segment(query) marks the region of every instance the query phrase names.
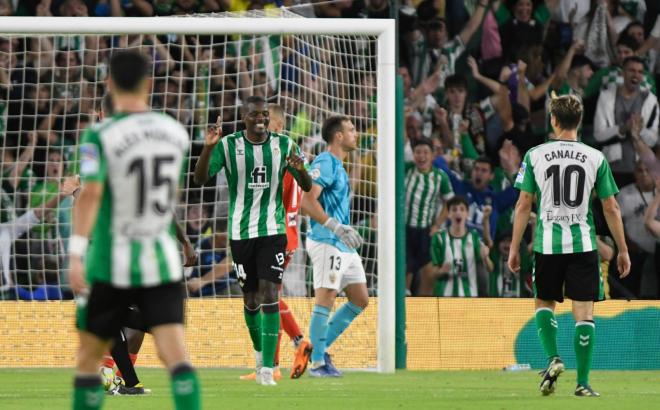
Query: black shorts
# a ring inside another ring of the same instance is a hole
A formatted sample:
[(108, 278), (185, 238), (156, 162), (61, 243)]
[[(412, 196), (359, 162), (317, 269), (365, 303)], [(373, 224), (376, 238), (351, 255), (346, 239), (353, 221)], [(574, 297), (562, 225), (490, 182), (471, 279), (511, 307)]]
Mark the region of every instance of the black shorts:
[(579, 253), (548, 255), (535, 252), (533, 279), (535, 297), (542, 300), (563, 302), (565, 296), (572, 300), (579, 301), (600, 301), (604, 299), (604, 290), (602, 278), (600, 272), (600, 265), (597, 251)]
[(124, 312), (120, 319), (122, 327), (127, 328), (138, 330), (145, 332), (149, 331), (145, 324), (143, 319), (142, 314), (137, 306), (133, 305), (128, 307)]
[[(184, 318), (184, 290), (181, 282), (177, 282), (153, 287), (137, 288), (128, 289), (118, 288), (106, 283), (96, 283), (92, 285), (89, 296), (84, 300), (78, 300), (77, 305), (76, 326), (80, 329), (91, 333), (105, 340), (113, 339), (123, 327), (139, 327), (145, 331), (159, 325), (170, 324), (183, 324)], [(139, 309), (139, 323), (135, 322), (128, 307), (135, 306)]]
[(287, 241), (286, 234), (276, 235), (243, 240), (231, 240), (230, 244), (232, 255), (234, 268), (237, 274), (239, 283), (243, 292), (253, 292), (258, 290), (258, 284), (259, 278), (277, 284), (281, 284), (284, 270), (285, 256)]
[(420, 228), (406, 227), (406, 272), (414, 274), (431, 261), (430, 250), (431, 237), (430, 236), (430, 227), (424, 228)]

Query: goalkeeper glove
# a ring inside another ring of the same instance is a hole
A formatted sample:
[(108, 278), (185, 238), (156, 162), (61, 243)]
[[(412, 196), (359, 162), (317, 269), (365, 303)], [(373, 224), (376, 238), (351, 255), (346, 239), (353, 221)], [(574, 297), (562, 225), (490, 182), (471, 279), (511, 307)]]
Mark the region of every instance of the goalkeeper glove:
[(325, 227), (330, 230), (336, 235), (337, 235), (342, 242), (351, 248), (355, 249), (359, 248), (362, 244), (363, 240), (361, 237), (351, 226), (342, 224), (334, 218), (330, 217), (324, 224)]

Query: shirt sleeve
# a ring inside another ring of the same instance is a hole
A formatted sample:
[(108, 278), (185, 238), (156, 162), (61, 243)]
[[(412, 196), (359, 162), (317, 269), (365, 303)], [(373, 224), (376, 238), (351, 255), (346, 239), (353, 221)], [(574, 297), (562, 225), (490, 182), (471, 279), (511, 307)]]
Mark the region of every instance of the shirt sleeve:
[(226, 163), (224, 148), (224, 141), (221, 140), (213, 149), (209, 163), (209, 167), (208, 176), (211, 177), (215, 176), (225, 165)]
[(440, 191), (443, 199), (446, 201), (450, 199), (454, 196), (454, 192), (451, 185), (449, 181), (449, 177), (444, 171), (440, 170), (439, 171), (439, 172), (441, 176)]
[(335, 177), (333, 168), (330, 157), (326, 155), (321, 155), (316, 158), (312, 164), (310, 172), (309, 172), (313, 182), (314, 183), (321, 186), (323, 188), (329, 187), (333, 184)]
[(516, 178), (515, 181), (514, 187), (522, 191), (534, 194), (533, 193), (536, 191), (537, 186), (534, 177), (532, 165), (531, 166), (530, 154), (531, 153), (527, 152), (522, 163)]
[(433, 265), (440, 266), (444, 263), (444, 244), (442, 238), (442, 232), (438, 232), (433, 235), (431, 242), (430, 249), (431, 258)]
[(105, 180), (107, 172), (106, 161), (103, 154), (102, 145), (98, 131), (92, 128), (88, 128), (83, 135), (81, 144), (79, 150), (79, 170), (82, 182), (90, 181), (101, 182)]
[(476, 230), (473, 230), (469, 233), (471, 233), (474, 246), (475, 259), (476, 263), (482, 263), (481, 252), (481, 246), (483, 245), (485, 246), (479, 234)]
[(595, 185), (597, 194), (600, 199), (604, 199), (610, 196), (617, 194), (619, 191), (617, 187), (612, 174), (611, 169), (607, 161), (603, 157), (600, 167), (598, 168)]

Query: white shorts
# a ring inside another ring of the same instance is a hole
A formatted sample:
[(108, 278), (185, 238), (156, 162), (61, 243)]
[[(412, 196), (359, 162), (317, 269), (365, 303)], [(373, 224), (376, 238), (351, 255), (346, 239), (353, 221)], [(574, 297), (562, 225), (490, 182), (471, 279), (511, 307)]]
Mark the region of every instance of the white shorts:
[(313, 283), (314, 289), (323, 288), (333, 289), (339, 292), (349, 285), (357, 283), (366, 283), (366, 277), (361, 258), (357, 252), (343, 252), (334, 246), (309, 239), (307, 239), (307, 250), (312, 262), (313, 272)]

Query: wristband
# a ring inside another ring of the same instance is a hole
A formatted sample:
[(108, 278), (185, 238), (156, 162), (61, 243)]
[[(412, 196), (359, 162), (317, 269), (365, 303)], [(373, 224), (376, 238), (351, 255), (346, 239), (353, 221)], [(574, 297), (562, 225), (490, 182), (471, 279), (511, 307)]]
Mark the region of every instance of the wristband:
[(88, 246), (89, 241), (86, 237), (79, 235), (72, 235), (69, 240), (69, 254), (82, 257), (86, 254)]

